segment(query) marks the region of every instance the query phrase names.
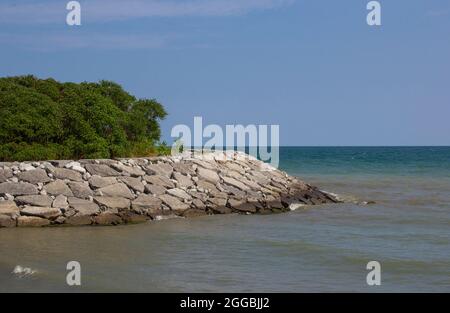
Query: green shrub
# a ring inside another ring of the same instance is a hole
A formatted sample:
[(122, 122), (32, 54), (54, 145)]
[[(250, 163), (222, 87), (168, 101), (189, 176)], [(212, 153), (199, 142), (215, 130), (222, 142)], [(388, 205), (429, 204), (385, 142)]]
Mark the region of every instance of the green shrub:
[(159, 140), (161, 133), (159, 123), (167, 114), (162, 105), (154, 99), (137, 99), (128, 93), (118, 84), (108, 81), (102, 81), (98, 83), (61, 83), (51, 79), (42, 80), (31, 76), (0, 78), (0, 161), (13, 161), (55, 159), (105, 158), (144, 156), (157, 150), (156, 144)]

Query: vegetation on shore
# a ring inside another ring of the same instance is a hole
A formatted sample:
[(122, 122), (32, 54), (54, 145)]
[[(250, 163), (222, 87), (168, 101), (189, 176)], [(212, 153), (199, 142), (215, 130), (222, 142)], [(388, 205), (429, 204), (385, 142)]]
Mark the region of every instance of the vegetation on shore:
[(163, 106), (154, 99), (138, 99), (124, 90), (120, 85), (110, 81), (101, 81), (97, 83), (62, 83), (52, 79), (39, 79), (33, 76), (0, 78), (0, 161), (14, 161), (56, 159), (108, 158), (145, 156), (168, 153), (169, 149), (165, 144), (158, 145), (161, 133), (159, 123), (167, 114)]

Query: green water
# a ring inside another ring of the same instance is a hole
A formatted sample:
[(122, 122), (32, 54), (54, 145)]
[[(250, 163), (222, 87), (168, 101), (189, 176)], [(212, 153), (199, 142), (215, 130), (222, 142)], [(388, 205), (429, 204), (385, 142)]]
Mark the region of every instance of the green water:
[[(281, 168), (345, 199), (349, 203), (306, 208), (285, 214), (266, 216), (213, 216), (186, 220), (182, 219), (153, 222), (141, 225), (106, 228), (1, 229), (0, 234), (0, 291), (62, 291), (66, 292), (93, 291), (214, 292), (289, 292), (344, 291), (393, 292), (410, 291), (450, 292), (450, 147), (419, 148), (281, 148)], [(82, 287), (70, 287), (66, 285), (66, 263), (72, 260), (80, 261), (82, 269)], [(380, 262), (382, 286), (369, 287), (366, 283), (366, 264), (373, 260)], [(23, 277), (10, 273), (17, 264), (38, 271), (33, 275)], [(376, 201), (374, 205), (354, 204), (361, 201)]]

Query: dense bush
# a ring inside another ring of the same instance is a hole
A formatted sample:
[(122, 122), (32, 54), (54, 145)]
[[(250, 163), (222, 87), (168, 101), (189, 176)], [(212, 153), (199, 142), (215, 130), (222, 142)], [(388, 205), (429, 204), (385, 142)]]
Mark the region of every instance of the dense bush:
[(122, 89), (121, 85), (108, 81), (101, 81), (97, 83), (61, 83), (51, 79), (40, 80), (32, 76), (0, 78), (0, 160), (5, 161), (18, 160), (105, 158), (140, 156), (148, 155), (159, 151), (155, 146), (160, 138), (159, 121), (167, 115), (163, 106), (154, 99), (137, 99)]

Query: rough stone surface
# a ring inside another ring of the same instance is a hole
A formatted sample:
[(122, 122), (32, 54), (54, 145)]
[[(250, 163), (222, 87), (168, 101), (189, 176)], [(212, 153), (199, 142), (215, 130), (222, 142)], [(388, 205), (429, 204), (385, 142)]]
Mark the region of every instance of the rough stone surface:
[(201, 199), (195, 198), (197, 199), (193, 199), (192, 204), (195, 208), (200, 210), (204, 210), (206, 209), (206, 205), (205, 202), (200, 200)]
[(94, 222), (99, 225), (117, 225), (122, 223), (122, 220), (118, 215), (109, 213), (103, 213), (95, 217), (94, 218)]
[(160, 210), (162, 202), (160, 199), (154, 196), (148, 195), (140, 195), (139, 197), (132, 202), (132, 209), (136, 212), (153, 212), (157, 210)]
[(237, 188), (241, 190), (247, 190), (250, 188), (246, 186), (246, 185), (241, 182), (236, 180), (236, 179), (229, 177), (223, 177), (223, 179), (224, 183), (236, 188)]
[(198, 188), (203, 188), (201, 189), (207, 190), (211, 192), (219, 192), (215, 185), (214, 185), (209, 182), (201, 180), (200, 180), (196, 182)]
[(92, 215), (96, 214), (100, 212), (100, 210), (99, 206), (95, 203), (87, 200), (75, 198), (72, 197), (67, 199), (70, 207), (74, 209), (80, 216), (88, 215)]
[(56, 168), (53, 172), (53, 174), (55, 178), (63, 180), (68, 179), (68, 180), (80, 182), (83, 181), (82, 176), (80, 173), (74, 170), (62, 168)]
[(175, 171), (182, 174), (183, 175), (191, 175), (191, 176), (196, 174), (195, 170), (193, 168), (191, 163), (184, 163), (178, 162), (180, 163), (174, 163), (173, 166), (174, 171)]
[(144, 176), (144, 180), (148, 183), (155, 185), (156, 185), (167, 188), (174, 188), (175, 186), (173, 182), (168, 178), (166, 176), (160, 175), (151, 175), (153, 176), (146, 175), (148, 176)]
[(53, 204), (53, 200), (50, 196), (46, 195), (30, 195), (28, 196), (19, 196), (15, 198), (16, 203), (23, 205), (37, 206), (44, 207), (49, 207)]
[(192, 200), (192, 198), (188, 193), (183, 190), (178, 188), (173, 188), (175, 189), (171, 189), (167, 190), (167, 194), (174, 196), (183, 200)]
[(3, 182), (5, 183), (0, 183), (0, 195), (3, 195), (8, 194), (13, 196), (26, 195), (33, 195), (38, 194), (38, 190), (37, 187), (29, 183), (19, 182)]
[(92, 196), (93, 196), (94, 192), (90, 189), (88, 184), (83, 182), (69, 182), (68, 185), (71, 190), (74, 197), (81, 198), (88, 198)]
[(86, 164), (85, 169), (92, 175), (97, 175), (103, 177), (109, 177), (120, 176), (119, 172), (104, 164)]
[(125, 223), (130, 224), (134, 224), (146, 222), (149, 218), (144, 215), (137, 214), (133, 212), (124, 212), (126, 213), (121, 213), (120, 216)]
[(140, 178), (130, 177), (121, 177), (118, 179), (127, 185), (127, 186), (135, 191), (142, 192), (140, 193), (144, 192), (145, 188)]
[(13, 173), (12, 170), (8, 169), (0, 169), (0, 183), (6, 182), (9, 178), (13, 177)]
[(58, 195), (54, 200), (52, 204), (52, 207), (57, 208), (64, 209), (68, 208), (69, 205), (68, 204), (67, 197), (63, 195)]
[(52, 180), (49, 178), (45, 170), (39, 169), (35, 169), (37, 170), (32, 170), (19, 173), (17, 176), (20, 181), (23, 181), (34, 184), (41, 183), (46, 183)]
[(10, 217), (11, 216), (4, 215), (0, 215), (0, 228), (9, 228), (16, 227), (16, 220)]
[(98, 205), (104, 208), (109, 209), (123, 210), (131, 208), (130, 207), (130, 200), (125, 198), (117, 197), (95, 197), (94, 200)]
[(56, 208), (44, 207), (39, 207), (25, 206), (21, 211), (21, 215), (30, 216), (34, 216), (41, 217), (47, 219), (54, 219), (61, 215), (62, 214), (60, 210)]
[(163, 163), (161, 164), (150, 164), (145, 167), (146, 173), (150, 175), (160, 175), (165, 176), (169, 178), (171, 177), (173, 171), (173, 167), (167, 164)]
[(215, 184), (219, 182), (220, 180), (220, 179), (219, 175), (215, 171), (199, 167), (198, 170), (198, 175), (199, 179)]
[(145, 192), (149, 194), (156, 195), (160, 195), (165, 194), (167, 189), (161, 186), (157, 185), (147, 184), (145, 187)]
[(20, 216), (17, 220), (17, 226), (20, 227), (41, 227), (50, 225), (50, 221), (47, 219), (39, 217), (29, 216)]
[(162, 203), (166, 204), (171, 210), (176, 211), (183, 211), (188, 209), (189, 207), (190, 206), (181, 201), (176, 197), (169, 195), (165, 194), (167, 195), (162, 195), (158, 197), (164, 202)]
[(102, 177), (97, 175), (93, 175), (89, 180), (89, 183), (92, 188), (96, 189), (104, 187), (118, 183), (115, 177)]
[(45, 162), (0, 162), (0, 227), (64, 225), (74, 226), (83, 225), (113, 225), (142, 222), (147, 220), (174, 217), (192, 217), (213, 214), (266, 214), (284, 212), (300, 206), (339, 202), (333, 196), (305, 183), (300, 180), (240, 152), (223, 152), (196, 154), (186, 151), (181, 156), (111, 160), (57, 160)]
[(181, 216), (188, 218), (197, 217), (207, 215), (209, 214), (203, 209), (187, 209), (186, 211), (182, 212)]
[(5, 215), (11, 217), (13, 217), (19, 214), (20, 212), (19, 208), (18, 207), (14, 201), (0, 201), (0, 215)]
[(92, 218), (88, 215), (76, 215), (68, 218), (66, 218), (65, 223), (67, 225), (76, 226), (91, 225), (92, 223)]
[(131, 176), (134, 177), (138, 177), (142, 176), (146, 174), (140, 167), (137, 167), (127, 166), (121, 163), (118, 163), (111, 166), (119, 172), (127, 173)]
[(177, 181), (177, 185), (180, 187), (184, 187), (186, 188), (190, 187), (194, 185), (194, 183), (191, 178), (180, 173), (176, 172), (173, 175), (174, 179)]
[(129, 189), (125, 184), (121, 183), (116, 183), (118, 184), (111, 185), (98, 189), (102, 194), (103, 196), (114, 197), (120, 197), (129, 199), (133, 199), (133, 195)]
[(66, 183), (62, 180), (57, 180), (55, 181), (50, 183), (45, 186), (44, 189), (46, 190), (47, 194), (54, 196), (62, 195), (70, 197), (74, 195), (73, 194), (71, 190)]

